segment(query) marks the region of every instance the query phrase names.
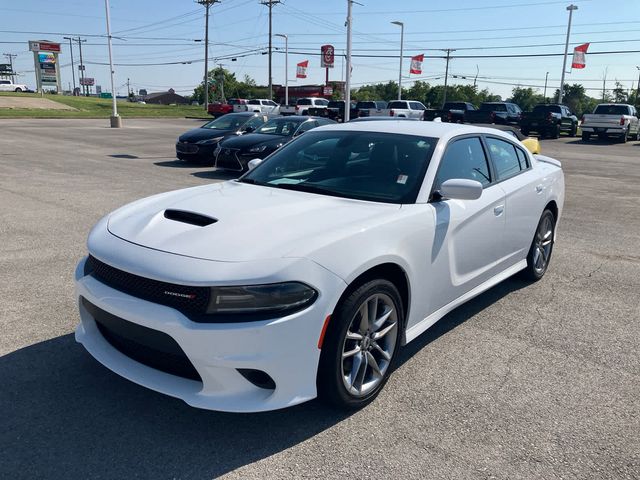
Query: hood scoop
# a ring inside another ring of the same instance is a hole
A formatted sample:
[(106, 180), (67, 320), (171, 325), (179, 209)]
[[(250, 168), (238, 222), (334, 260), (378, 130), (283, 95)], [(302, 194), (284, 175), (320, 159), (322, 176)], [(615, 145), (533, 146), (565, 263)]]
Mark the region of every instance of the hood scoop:
[(215, 218), (204, 215), (198, 213), (180, 210), (170, 209), (164, 210), (164, 217), (167, 219), (196, 226), (203, 227), (210, 225), (219, 221)]

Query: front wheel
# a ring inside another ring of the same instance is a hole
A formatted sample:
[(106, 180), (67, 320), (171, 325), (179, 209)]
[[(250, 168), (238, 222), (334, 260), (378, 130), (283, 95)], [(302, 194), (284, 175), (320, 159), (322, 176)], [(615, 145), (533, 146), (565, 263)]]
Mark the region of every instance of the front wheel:
[(528, 279), (534, 281), (540, 280), (547, 271), (553, 250), (556, 220), (554, 215), (550, 210), (545, 209), (539, 221), (527, 258), (527, 266), (522, 272), (523, 276)]
[(577, 125), (575, 124), (573, 124), (571, 128), (571, 130), (569, 135), (570, 137), (574, 137), (577, 136)]
[(626, 130), (621, 134), (620, 139), (620, 143), (627, 143), (629, 134), (628, 130)]
[(364, 284), (349, 294), (338, 306), (332, 317), (324, 339), (317, 376), (318, 397), (333, 405), (347, 409), (355, 409), (363, 407), (372, 401), (382, 389), (387, 381), (399, 347), (400, 335), (400, 327), (404, 318), (403, 306), (397, 288), (389, 281), (382, 279), (375, 279)]
[(22, 88), (19, 87), (15, 89), (15, 92), (22, 92)]
[(582, 132), (582, 141), (584, 142), (588, 142), (590, 139), (590, 134), (586, 132)]

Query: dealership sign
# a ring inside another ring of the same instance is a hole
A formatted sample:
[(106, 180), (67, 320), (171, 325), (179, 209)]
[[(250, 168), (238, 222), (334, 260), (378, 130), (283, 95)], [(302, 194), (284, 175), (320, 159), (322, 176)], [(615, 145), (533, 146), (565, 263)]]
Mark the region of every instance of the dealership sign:
[(80, 85), (87, 86), (91, 86), (95, 85), (95, 79), (90, 77), (85, 77), (80, 79)]
[(33, 52), (36, 78), (36, 87), (39, 92), (42, 92), (44, 86), (55, 87), (57, 92), (61, 92), (61, 88), (60, 73), (58, 57), (61, 50), (59, 43), (41, 40), (36, 41), (29, 41), (29, 50)]
[(334, 46), (330, 45), (322, 45), (321, 48), (321, 68), (334, 68), (335, 52)]

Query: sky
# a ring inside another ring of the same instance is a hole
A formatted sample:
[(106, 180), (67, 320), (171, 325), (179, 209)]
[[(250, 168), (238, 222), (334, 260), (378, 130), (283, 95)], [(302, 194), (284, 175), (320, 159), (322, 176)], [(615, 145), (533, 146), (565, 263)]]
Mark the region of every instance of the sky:
[[(563, 56), (545, 56), (517, 58), (504, 56), (527, 54), (562, 54), (566, 37), (569, 1), (545, 0), (383, 0), (360, 0), (353, 7), (353, 86), (376, 82), (397, 81), (399, 68), (400, 30), (392, 21), (404, 22), (403, 86), (408, 86), (417, 79), (440, 85), (444, 81), (445, 63), (443, 49), (454, 49), (449, 68), (449, 83), (472, 84), (476, 76), (477, 85), (507, 98), (515, 86), (532, 86), (542, 93), (548, 71), (548, 95), (559, 86)], [(191, 0), (111, 0), (111, 17), (117, 94), (126, 94), (127, 78), (134, 90), (162, 91), (172, 88), (181, 94), (190, 94), (203, 77), (204, 65), (204, 37), (204, 8)], [(60, 59), (62, 79), (65, 89), (72, 82), (68, 41), (62, 37), (79, 35), (88, 40), (82, 47), (87, 76), (95, 78), (104, 91), (110, 91), (104, 0), (22, 0), (0, 3), (0, 53), (17, 53), (14, 64), (20, 82), (35, 87), (33, 56), (28, 50), (27, 40), (48, 40), (64, 43)], [(585, 84), (591, 96), (600, 97), (605, 76), (607, 89), (618, 79), (626, 89), (637, 88), (640, 60), (640, 0), (572, 0), (579, 9), (574, 12), (569, 49), (590, 41), (586, 69), (568, 72), (565, 82)], [(332, 43), (336, 50), (336, 65), (330, 72), (330, 80), (344, 80), (342, 53), (346, 50), (346, 0), (284, 0), (273, 8), (273, 32), (289, 35), (289, 85), (324, 83), (325, 70), (320, 68), (319, 46)], [(220, 63), (239, 78), (249, 75), (259, 84), (267, 84), (268, 9), (257, 0), (222, 0), (211, 8), (209, 65)], [(284, 38), (273, 37), (273, 84), (284, 83)], [(425, 54), (422, 75), (409, 75), (409, 55)], [(308, 79), (295, 81), (295, 63), (309, 59)], [(615, 51), (635, 51), (621, 54), (596, 54)], [(74, 48), (74, 61), (78, 61), (77, 44)]]

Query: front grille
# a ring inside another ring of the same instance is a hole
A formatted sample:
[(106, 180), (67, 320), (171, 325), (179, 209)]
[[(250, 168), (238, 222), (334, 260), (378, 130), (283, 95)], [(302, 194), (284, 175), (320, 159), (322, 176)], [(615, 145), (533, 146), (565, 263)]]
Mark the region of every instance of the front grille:
[(85, 266), (85, 272), (105, 284), (124, 293), (156, 303), (162, 304), (176, 309), (186, 314), (200, 315), (205, 314), (209, 301), (210, 289), (206, 287), (197, 287), (174, 284), (155, 280), (136, 275), (110, 266), (90, 255)]
[(182, 349), (174, 339), (165, 333), (130, 322), (107, 312), (94, 305), (83, 297), (81, 297), (82, 304), (93, 318), (101, 334), (112, 347), (133, 360), (160, 371), (181, 377), (202, 382), (201, 377)]
[(243, 168), (242, 164), (239, 159), (238, 154), (239, 151), (234, 149), (222, 148), (219, 152), (216, 158), (216, 168), (222, 168), (232, 170), (236, 170), (241, 171)]
[(178, 152), (183, 153), (197, 153), (199, 149), (200, 148), (196, 145), (188, 143), (186, 143), (180, 142), (176, 144), (176, 148)]

